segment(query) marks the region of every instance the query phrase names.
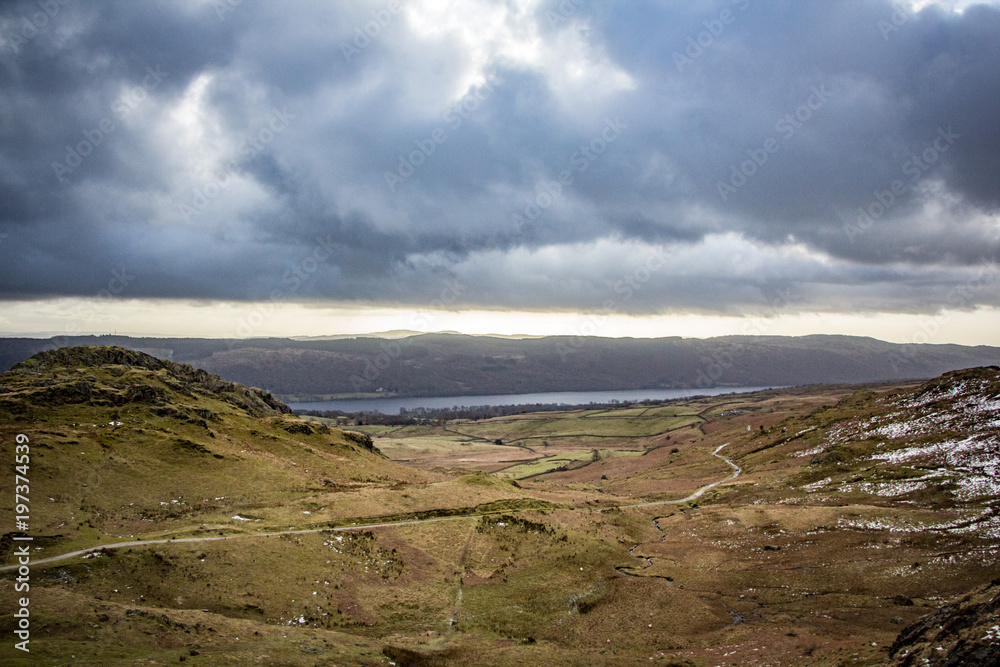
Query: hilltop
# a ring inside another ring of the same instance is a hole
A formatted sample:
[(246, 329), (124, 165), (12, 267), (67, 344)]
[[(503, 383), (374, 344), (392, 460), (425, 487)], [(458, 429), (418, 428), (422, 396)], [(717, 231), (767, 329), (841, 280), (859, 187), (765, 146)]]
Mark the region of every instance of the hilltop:
[(300, 340), (269, 338), (239, 340), (103, 337), (58, 337), (50, 339), (0, 339), (0, 370), (39, 351), (74, 345), (113, 344), (192, 365), (247, 385), (261, 387), (288, 400), (322, 400), (329, 396), (378, 392), (382, 395), (433, 396), (728, 386), (798, 386), (814, 384), (859, 383), (931, 378), (952, 370), (1000, 363), (1000, 347), (949, 345), (903, 345), (853, 336), (733, 336), (709, 339), (673, 338), (646, 339), (556, 336), (522, 339), (446, 334), (423, 334), (391, 339), (364, 337), (328, 340)]
[(398, 511), (397, 504), (378, 500), (378, 490), (414, 482), (427, 483), (441, 479), (400, 466), (381, 455), (366, 435), (302, 421), (266, 391), (233, 383), (205, 371), (120, 347), (72, 347), (39, 353), (0, 376), (0, 437), (11, 443), (17, 433), (28, 435), (31, 445), (31, 473), (37, 495), (32, 506), (32, 530), (43, 537), (47, 549), (68, 549), (139, 536), (180, 536), (312, 524), (308, 517), (324, 503), (324, 495), (336, 490), (368, 494), (364, 505), (351, 507), (348, 496), (330, 504), (324, 517), (331, 522), (338, 516), (378, 516)]
[[(161, 360), (144, 353), (118, 347), (104, 346), (65, 348), (41, 352), (16, 365), (3, 377), (1, 406), (14, 414), (26, 414), (33, 408), (51, 408), (62, 405), (87, 404), (97, 407), (118, 407), (131, 403), (164, 407), (168, 401), (190, 406), (198, 400), (211, 398), (221, 400), (254, 417), (290, 414), (290, 408), (262, 390), (225, 381), (221, 377), (187, 365)], [(97, 374), (87, 373), (85, 369), (95, 370)]]

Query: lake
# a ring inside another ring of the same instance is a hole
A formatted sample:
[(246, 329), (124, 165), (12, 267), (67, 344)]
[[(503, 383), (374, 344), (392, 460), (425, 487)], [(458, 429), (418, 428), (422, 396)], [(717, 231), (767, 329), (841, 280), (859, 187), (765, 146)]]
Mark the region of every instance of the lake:
[(416, 397), (345, 399), (315, 402), (293, 402), (287, 404), (294, 410), (303, 410), (357, 412), (379, 412), (383, 414), (399, 414), (400, 409), (433, 408), (542, 404), (587, 405), (591, 403), (632, 402), (647, 400), (679, 399), (697, 395), (712, 396), (729, 393), (745, 393), (775, 388), (774, 387), (726, 387), (679, 389), (624, 390), (604, 391), (532, 393), (528, 394), (427, 397)]

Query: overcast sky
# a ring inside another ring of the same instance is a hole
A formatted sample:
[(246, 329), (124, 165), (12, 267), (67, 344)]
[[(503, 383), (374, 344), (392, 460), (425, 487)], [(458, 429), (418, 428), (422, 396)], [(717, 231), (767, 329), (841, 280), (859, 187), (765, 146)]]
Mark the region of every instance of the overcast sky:
[(237, 336), (397, 329), (641, 335), (844, 332), (890, 339), (1000, 343), (1000, 122), (1000, 10), (995, 3), (858, 0), (455, 0), (296, 2), (197, 0), (98, 2), (4, 2), (0, 11), (0, 333), (118, 332)]

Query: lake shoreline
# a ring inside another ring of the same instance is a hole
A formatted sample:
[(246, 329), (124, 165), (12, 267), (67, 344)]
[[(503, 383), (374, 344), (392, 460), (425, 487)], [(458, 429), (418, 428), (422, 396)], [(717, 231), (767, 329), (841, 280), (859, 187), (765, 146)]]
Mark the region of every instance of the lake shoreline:
[(725, 387), (669, 389), (543, 392), (522, 394), (503, 394), (431, 397), (387, 397), (342, 399), (323, 401), (289, 402), (289, 406), (294, 411), (340, 411), (346, 413), (375, 412), (388, 415), (397, 415), (403, 410), (466, 408), (486, 406), (508, 406), (544, 404), (571, 407), (585, 407), (593, 404), (630, 403), (649, 401), (677, 400), (699, 396), (715, 396), (727, 394), (741, 394), (780, 388), (776, 386), (754, 386), (750, 387)]

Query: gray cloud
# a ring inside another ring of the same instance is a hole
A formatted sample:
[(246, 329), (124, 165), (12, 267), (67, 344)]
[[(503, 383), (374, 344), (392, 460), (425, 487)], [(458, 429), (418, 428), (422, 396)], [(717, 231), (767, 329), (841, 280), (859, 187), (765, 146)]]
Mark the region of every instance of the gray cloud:
[[(993, 5), (972, 6), (959, 15), (935, 7), (900, 13), (889, 1), (540, 2), (525, 16), (506, 2), (461, 2), (461, 12), (423, 13), (417, 1), (394, 13), (382, 1), (320, 4), (242, 2), (220, 17), (214, 3), (67, 3), (28, 39), (24, 20), (39, 10), (36, 2), (6, 2), (0, 14), (0, 274), (0, 299), (97, 294), (117, 269), (134, 273), (128, 296), (263, 300), (277, 290), (296, 299), (427, 305), (455, 278), (464, 285), (457, 307), (600, 310), (610, 298), (619, 312), (738, 313), (765, 310), (778, 293), (796, 292), (791, 309), (914, 312), (942, 307), (1000, 251), (1000, 11)], [(625, 300), (618, 285), (652, 253), (670, 258)], [(996, 291), (979, 289), (957, 306), (997, 305)]]

